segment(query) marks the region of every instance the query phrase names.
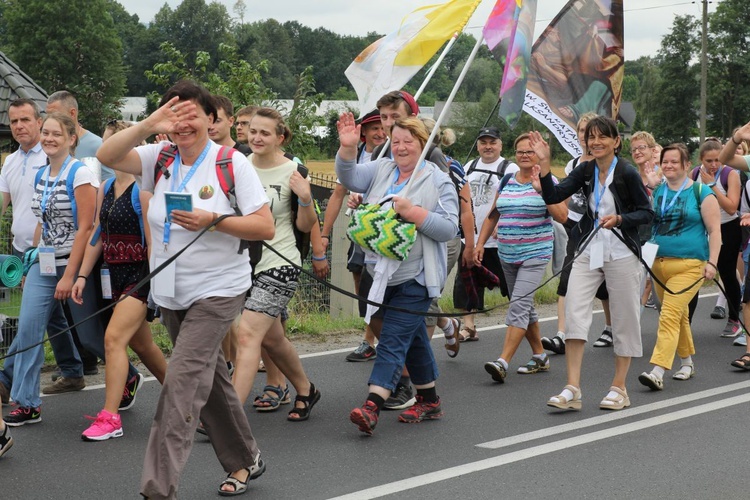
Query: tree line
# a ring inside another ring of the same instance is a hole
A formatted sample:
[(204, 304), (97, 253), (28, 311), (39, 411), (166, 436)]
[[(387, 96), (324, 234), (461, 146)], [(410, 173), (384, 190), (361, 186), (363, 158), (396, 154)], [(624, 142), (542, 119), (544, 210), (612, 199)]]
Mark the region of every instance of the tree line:
[[(365, 36), (340, 35), (324, 28), (311, 28), (296, 21), (248, 20), (245, 0), (237, 0), (231, 14), (223, 4), (201, 0), (185, 0), (174, 9), (165, 4), (148, 25), (115, 0), (0, 0), (0, 49), (47, 91), (65, 88), (79, 95), (84, 126), (96, 130), (115, 115), (122, 96), (158, 95), (178, 78), (189, 77), (204, 83), (211, 91), (227, 95), (237, 106), (283, 99), (295, 99), (292, 121), (299, 131), (327, 122), (314, 117), (314, 106), (323, 99), (357, 99), (343, 72), (355, 56), (383, 34), (369, 33)], [(651, 131), (660, 142), (691, 141), (698, 135), (698, 116), (700, 28), (693, 16), (677, 16), (656, 55), (626, 62), (623, 101), (633, 101), (637, 112), (635, 128)], [(747, 120), (750, 101), (748, 42), (750, 38), (750, 1), (723, 0), (709, 18), (708, 135), (727, 137), (733, 128)], [(539, 125), (527, 117), (512, 131), (490, 113), (496, 102), (503, 69), (483, 46), (459, 92), (457, 102), (472, 102), (453, 119), (459, 132), (466, 131), (452, 152), (459, 160), (471, 147), (473, 131), (488, 121), (502, 128), (508, 145), (519, 132)], [(447, 97), (476, 39), (470, 34), (461, 35), (420, 99), (420, 104), (428, 106)], [(326, 155), (334, 144), (308, 141), (297, 145), (301, 153)], [(429, 68), (429, 63), (406, 89), (415, 92)]]

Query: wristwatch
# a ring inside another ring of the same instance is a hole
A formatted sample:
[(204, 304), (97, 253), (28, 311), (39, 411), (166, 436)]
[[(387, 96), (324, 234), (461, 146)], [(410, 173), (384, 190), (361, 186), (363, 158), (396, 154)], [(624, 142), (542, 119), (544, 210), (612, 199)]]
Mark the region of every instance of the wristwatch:
[(709, 184), (707, 184), (707, 188), (708, 187), (712, 189), (716, 184), (715, 180), (714, 182), (713, 182)]

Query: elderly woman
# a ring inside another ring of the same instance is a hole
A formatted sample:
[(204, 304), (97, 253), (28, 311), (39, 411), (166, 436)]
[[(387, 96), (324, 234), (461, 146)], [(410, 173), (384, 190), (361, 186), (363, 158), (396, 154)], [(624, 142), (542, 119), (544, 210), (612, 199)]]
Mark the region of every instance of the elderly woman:
[(500, 182), (499, 189), (495, 196), (496, 209), (492, 211), (483, 224), (474, 253), (475, 264), (480, 265), (484, 255), (484, 245), (496, 229), (498, 242), (498, 252), (511, 299), (505, 322), (508, 326), (501, 355), (497, 360), (485, 363), (484, 368), (496, 382), (503, 383), (507, 375), (508, 365), (523, 339), (527, 338), (532, 350), (532, 358), (526, 365), (518, 368), (518, 373), (531, 374), (549, 370), (549, 360), (542, 346), (537, 314), (533, 306), (534, 298), (533, 292), (540, 284), (552, 255), (554, 237), (552, 218), (561, 223), (566, 221), (568, 209), (564, 202), (552, 205), (546, 205), (540, 194), (538, 158), (530, 145), (529, 134), (521, 134), (514, 143), (518, 172), (505, 175)]
[[(106, 140), (98, 152), (98, 160), (115, 169), (142, 176), (142, 190), (153, 193), (148, 212), (152, 246), (150, 259), (152, 267), (160, 265), (190, 243), (201, 230), (213, 226), (152, 281), (152, 293), (162, 312), (162, 319), (174, 344), (147, 447), (141, 483), (141, 495), (150, 498), (176, 498), (181, 470), (188, 458), (199, 418), (203, 421), (217, 456), (228, 476), (219, 489), (220, 494), (238, 494), (246, 490), (248, 481), (261, 475), (265, 468), (246, 416), (230, 380), (221, 344), (230, 325), (241, 310), (246, 291), (252, 285), (252, 272), (247, 251), (238, 252), (241, 240), (271, 239), (274, 234), (273, 221), (265, 191), (246, 157), (237, 151), (231, 151), (238, 215), (216, 221), (223, 214), (235, 215), (234, 207), (222, 191), (217, 163), (220, 146), (209, 140), (208, 129), (216, 115), (212, 97), (205, 89), (191, 82), (181, 81), (167, 91), (156, 111), (146, 119)], [(158, 159), (175, 148), (166, 142), (132, 148), (151, 135), (168, 133), (176, 146), (174, 161), (159, 178), (155, 174)], [(192, 210), (167, 210), (167, 191), (192, 195)]]
[[(417, 163), (428, 138), (427, 130), (418, 118), (398, 119), (391, 132), (393, 160), (385, 158), (359, 165), (355, 163), (359, 129), (350, 113), (343, 113), (337, 124), (341, 144), (336, 159), (336, 172), (343, 185), (352, 191), (364, 193), (365, 203), (383, 202), (384, 206), (392, 207), (404, 220), (415, 224), (417, 229), (416, 242), (405, 260), (400, 262), (368, 254), (368, 268), (374, 279), (369, 299), (392, 306), (426, 313), (432, 298), (438, 296), (446, 278), (446, 242), (454, 238), (458, 229), (458, 198), (451, 180), (432, 162)], [(362, 432), (371, 435), (377, 423), (380, 411), (398, 383), (405, 363), (417, 391), (416, 404), (399, 415), (399, 421), (408, 423), (440, 418), (443, 414), (435, 386), (438, 373), (423, 317), (389, 309), (381, 310), (383, 322), (378, 352), (369, 381), (369, 393), (363, 407), (352, 410), (350, 418)]]
[[(558, 184), (554, 184), (550, 171), (550, 156), (549, 147), (538, 132), (531, 133), (531, 146), (538, 156), (541, 172), (542, 196), (547, 204), (560, 203), (583, 187), (587, 203), (586, 212), (572, 233), (575, 238), (580, 233), (581, 242), (587, 241), (594, 230), (599, 229), (572, 267), (565, 306), (567, 331), (566, 342), (567, 384), (560, 394), (549, 399), (548, 406), (566, 410), (580, 410), (582, 406), (580, 378), (584, 347), (592, 320), (593, 299), (597, 289), (605, 278), (609, 295), (618, 298), (611, 305), (612, 326), (614, 333), (615, 373), (609, 390), (598, 406), (603, 409), (620, 410), (630, 405), (625, 383), (632, 357), (640, 357), (642, 353), (640, 322), (640, 292), (641, 272), (632, 272), (640, 268), (638, 226), (649, 223), (654, 215), (638, 171), (618, 155), (621, 143), (616, 124), (609, 118), (598, 116), (587, 123), (584, 136), (587, 148), (594, 159), (580, 165)], [(613, 231), (618, 231), (623, 243)]]
[(671, 369), (676, 351), (681, 360), (681, 367), (672, 377), (677, 380), (689, 380), (695, 372), (692, 356), (695, 352), (689, 321), (688, 304), (699, 289), (700, 278), (713, 279), (717, 271), (717, 261), (722, 244), (722, 235), (720, 225), (719, 205), (710, 188), (700, 183), (694, 183), (688, 176), (690, 165), (689, 154), (684, 144), (671, 144), (663, 149), (661, 156), (661, 167), (665, 180), (654, 192), (654, 209), (656, 213), (652, 241), (659, 246), (653, 269), (655, 276), (674, 293), (693, 285), (686, 293), (674, 294), (667, 292), (656, 282), (656, 290), (662, 305), (656, 344), (651, 358), (652, 370), (639, 375), (639, 382), (653, 390), (663, 390), (663, 378), (666, 371)]

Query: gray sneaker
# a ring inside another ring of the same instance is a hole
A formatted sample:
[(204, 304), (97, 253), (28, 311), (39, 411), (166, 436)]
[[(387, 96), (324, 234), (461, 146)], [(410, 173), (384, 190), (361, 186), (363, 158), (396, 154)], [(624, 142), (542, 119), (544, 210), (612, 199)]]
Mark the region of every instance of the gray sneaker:
[(402, 410), (410, 407), (414, 405), (416, 401), (413, 391), (410, 385), (398, 384), (395, 390), (385, 402), (384, 407), (387, 410)]
[(373, 360), (377, 357), (377, 353), (376, 349), (371, 346), (367, 341), (363, 341), (354, 351), (346, 356), (346, 361), (353, 362), (364, 362), (368, 361)]
[(61, 376), (51, 384), (46, 386), (42, 389), (42, 393), (47, 395), (64, 393), (67, 392), (79, 391), (86, 387), (84, 377), (72, 378)]
[(741, 346), (746, 347), (747, 345), (747, 336), (744, 334), (738, 336), (734, 339), (733, 344), (735, 346)]

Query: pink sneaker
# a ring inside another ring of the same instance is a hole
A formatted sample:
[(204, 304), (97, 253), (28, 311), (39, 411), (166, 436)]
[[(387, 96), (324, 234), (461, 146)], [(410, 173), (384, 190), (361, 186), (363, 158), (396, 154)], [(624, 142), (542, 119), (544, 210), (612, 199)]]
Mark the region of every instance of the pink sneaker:
[(113, 414), (103, 409), (95, 418), (87, 416), (85, 417), (94, 421), (83, 433), (81, 437), (85, 441), (101, 441), (113, 438), (121, 437), (123, 433), (120, 414)]

